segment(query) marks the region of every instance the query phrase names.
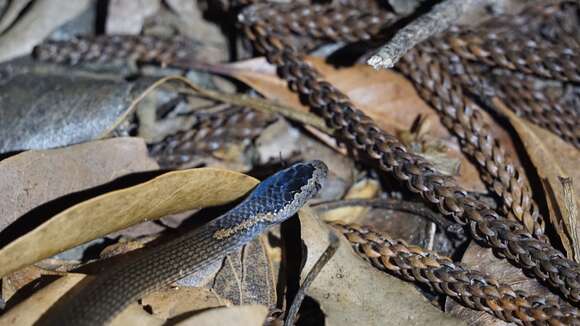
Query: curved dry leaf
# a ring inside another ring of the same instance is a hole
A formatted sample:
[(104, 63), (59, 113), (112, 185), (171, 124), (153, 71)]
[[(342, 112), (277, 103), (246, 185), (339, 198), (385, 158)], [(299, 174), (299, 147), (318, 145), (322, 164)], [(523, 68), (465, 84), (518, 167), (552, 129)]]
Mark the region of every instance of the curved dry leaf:
[(19, 268), (91, 240), (140, 222), (194, 209), (225, 204), (241, 197), (259, 182), (256, 179), (236, 172), (210, 168), (200, 168), (166, 173), (152, 180), (139, 185), (101, 195), (76, 205), (62, 212), (32, 231), (9, 244), (0, 250), (0, 275), (4, 275)]
[(144, 297), (140, 300), (142, 305), (150, 308), (153, 315), (161, 319), (169, 319), (183, 314), (206, 310), (212, 308), (233, 305), (230, 301), (223, 298), (210, 289), (203, 288), (177, 287), (175, 288), (166, 288), (162, 290), (154, 292)]
[(33, 47), (45, 38), (55, 29), (61, 25), (79, 15), (91, 5), (91, 1), (87, 0), (72, 1), (50, 0), (45, 0), (41, 1), (34, 1), (30, 6), (12, 26), (0, 38), (0, 62), (5, 60), (30, 53)]
[(273, 264), (267, 252), (267, 241), (264, 235), (251, 241), (236, 252), (194, 274), (177, 281), (176, 285), (182, 287), (207, 287), (215, 294), (235, 305), (248, 304), (262, 304), (267, 306), (276, 305), (276, 279)]
[(554, 134), (528, 122), (518, 117), (496, 98), (493, 103), (508, 119), (522, 141), (530, 159), (535, 168), (538, 175), (542, 181), (550, 214), (550, 221), (559, 235), (569, 258), (580, 263), (580, 244), (577, 239), (580, 232), (580, 227), (576, 220), (571, 220), (567, 207), (565, 190), (559, 178), (568, 177), (574, 180), (574, 188), (576, 204), (580, 204), (580, 170), (578, 166), (580, 159), (580, 151)]
[(144, 310), (142, 306), (137, 303), (134, 303), (130, 305), (111, 321), (110, 326), (124, 326), (128, 325), (151, 326), (159, 326), (164, 325), (166, 321), (164, 319), (160, 319), (150, 314)]
[(273, 268), (266, 251), (264, 235), (250, 242), (239, 251), (226, 257), (221, 268), (215, 275), (211, 288), (215, 293), (237, 305), (250, 304), (259, 304), (270, 306), (276, 304), (276, 284)]
[(6, 302), (18, 291), (32, 282), (40, 278), (44, 275), (61, 275), (61, 273), (48, 270), (32, 265), (18, 270), (8, 275), (1, 279), (2, 286), (0, 292), (0, 299)]
[[(458, 179), (461, 185), (472, 191), (485, 192), (486, 188), (480, 179), (477, 168), (463, 155), (456, 140), (441, 123), (436, 111), (428, 106), (418, 95), (411, 83), (402, 76), (391, 71), (384, 70), (379, 72), (366, 65), (355, 65), (351, 67), (337, 69), (320, 58), (312, 57), (307, 57), (307, 61), (323, 74), (327, 80), (350, 97), (354, 104), (376, 121), (383, 130), (395, 135), (402, 131), (409, 130), (417, 117), (421, 115), (425, 120), (425, 124), (430, 126), (429, 134), (432, 138), (440, 140), (446, 145), (447, 149), (445, 153), (450, 159), (461, 161), (461, 167)], [(307, 111), (307, 107), (301, 104), (297, 96), (288, 89), (285, 82), (278, 78), (274, 67), (268, 64), (263, 58), (259, 58), (240, 62), (220, 67), (219, 71), (229, 75), (246, 83), (268, 98), (278, 100), (285, 105)], [(505, 131), (492, 123), (493, 132), (506, 146), (509, 153), (514, 148), (511, 138)], [(488, 121), (492, 121), (490, 117), (486, 115)]]
[(156, 14), (160, 8), (160, 2), (156, 0), (143, 0), (139, 1), (111, 1), (108, 5), (108, 16), (106, 20), (105, 33), (108, 34), (139, 34), (142, 30), (146, 19)]
[(261, 305), (244, 305), (242, 306), (235, 306), (212, 309), (194, 316), (176, 324), (176, 326), (187, 326), (191, 325), (202, 326), (208, 325), (217, 326), (228, 326), (232, 325), (247, 326), (259, 326), (263, 325), (268, 314), (268, 307)]
[(99, 138), (109, 127), (120, 123), (126, 116), (131, 100), (143, 92), (144, 88), (151, 84), (151, 80), (141, 80), (134, 82), (128, 82), (120, 77), (77, 70), (72, 70), (59, 66), (47, 66), (27, 58), (5, 63), (0, 66), (0, 75), (3, 79), (0, 85), (0, 137), (0, 153), (32, 149), (47, 149), (85, 142)]
[(76, 145), (60, 149), (36, 151), (30, 151), (13, 156), (0, 162), (0, 231), (30, 210), (40, 205), (65, 195), (95, 187), (104, 184), (122, 176), (137, 172), (157, 170), (159, 165), (149, 157), (145, 142), (140, 138), (116, 138)]
[(0, 16), (0, 35), (11, 26), (14, 22), (21, 14), (22, 10), (26, 8), (32, 0), (25, 0), (21, 1), (8, 2), (0, 3), (0, 12), (2, 13)]
[[(335, 326), (360, 325), (465, 325), (465, 323), (437, 309), (411, 284), (403, 281), (377, 270), (369, 264), (356, 256), (346, 239), (340, 235), (341, 243), (339, 248), (334, 256), (323, 269), (307, 291), (309, 295), (319, 302), (326, 316), (326, 324)], [(313, 214), (311, 209), (303, 209), (300, 217), (302, 238), (307, 248), (308, 256), (303, 271), (303, 278), (328, 246), (328, 232), (333, 232)]]
[(86, 277), (86, 275), (73, 273), (69, 273), (51, 283), (20, 303), (16, 306), (0, 316), (0, 325), (17, 325), (21, 326), (26, 325), (32, 325), (61, 297)]

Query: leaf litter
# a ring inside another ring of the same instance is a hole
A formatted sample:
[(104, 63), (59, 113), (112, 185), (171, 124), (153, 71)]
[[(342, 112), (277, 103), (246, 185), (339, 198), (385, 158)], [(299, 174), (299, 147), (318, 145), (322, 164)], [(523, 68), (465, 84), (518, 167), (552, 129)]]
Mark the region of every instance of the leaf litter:
[[(184, 62), (205, 71), (184, 71), (137, 65), (129, 58), (122, 69), (96, 65), (71, 68), (33, 63), (26, 57), (2, 64), (0, 78), (3, 95), (0, 101), (0, 121), (0, 153), (9, 157), (0, 162), (1, 227), (11, 231), (26, 218), (41, 216), (32, 230), (20, 233), (0, 249), (0, 270), (3, 285), (0, 324), (31, 325), (61, 297), (82, 290), (82, 283), (154, 239), (196, 219), (195, 210), (227, 204), (241, 197), (262, 179), (293, 161), (322, 158), (330, 168), (330, 177), (317, 199), (317, 214), (307, 208), (301, 210), (299, 230), (276, 228), (197, 276), (183, 279), (134, 303), (116, 318), (112, 325), (231, 325), (256, 325), (281, 323), (296, 293), (291, 278), (302, 284), (323, 251), (327, 249), (330, 230), (321, 220), (369, 224), (396, 237), (450, 255), (479, 270), (495, 276), (518, 289), (548, 297), (553, 296), (542, 285), (522, 275), (517, 269), (493, 256), (490, 250), (467, 244), (452, 222), (440, 223), (440, 216), (388, 178), (358, 164), (342, 144), (336, 142), (319, 118), (308, 111), (263, 58), (228, 63), (227, 37), (203, 18), (208, 12), (191, 2), (147, 0), (142, 7), (111, 0), (107, 9), (115, 12), (105, 20), (105, 30), (161, 35), (176, 31), (193, 39), (195, 55)], [(305, 289), (306, 298), (298, 315), (298, 325), (313, 320), (330, 325), (388, 325), (459, 324), (504, 325), (489, 315), (466, 309), (423, 288), (416, 287), (377, 270), (356, 256), (342, 237), (337, 251)], [(430, 107), (417, 94), (410, 82), (392, 71), (377, 72), (361, 64), (339, 69), (316, 56), (306, 59), (387, 131), (398, 136), (412, 151), (429, 159), (445, 174), (458, 176), (460, 185), (491, 201), (476, 169)], [(578, 150), (551, 134), (503, 110), (521, 143), (491, 116), (486, 115), (495, 136), (514, 154), (522, 146), (532, 164), (515, 159), (542, 180), (542, 197), (548, 204), (550, 221), (570, 258), (578, 259), (577, 210), (579, 187), (577, 172)], [(20, 17), (17, 13), (25, 7), (13, 6), (7, 15), (0, 10), (0, 44), (16, 44), (13, 49), (0, 47), (0, 58), (23, 52), (53, 28), (38, 29), (47, 22), (34, 4)], [(83, 29), (83, 18), (97, 13), (87, 9), (51, 36), (61, 38)], [(29, 36), (20, 28), (32, 17), (41, 17)], [(45, 208), (64, 199), (77, 198), (55, 212)], [(232, 116), (226, 129), (216, 126), (223, 111)], [(288, 236), (300, 244), (302, 252), (288, 252)], [(298, 261), (298, 275), (285, 275), (287, 266)], [(137, 177), (130, 186), (118, 187), (117, 181)], [(339, 208), (323, 209), (325, 203), (344, 202)], [(58, 19), (66, 20), (79, 9), (71, 8)], [(261, 116), (248, 118), (247, 109), (260, 111)], [(11, 156), (13, 151), (53, 148), (45, 151), (34, 150)], [(132, 225), (148, 232), (131, 232), (126, 228)], [(76, 255), (59, 254), (72, 247)], [(19, 46), (16, 35), (27, 39)], [(213, 73), (229, 76), (229, 81)]]

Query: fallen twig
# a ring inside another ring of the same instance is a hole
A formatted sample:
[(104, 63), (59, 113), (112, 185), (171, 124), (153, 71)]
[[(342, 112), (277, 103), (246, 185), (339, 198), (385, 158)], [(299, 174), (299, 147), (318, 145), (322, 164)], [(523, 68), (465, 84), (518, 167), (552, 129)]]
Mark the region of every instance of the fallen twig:
[(333, 230), (329, 234), (329, 240), (330, 242), (327, 248), (322, 254), (310, 271), (309, 271), (295, 297), (290, 308), (284, 324), (286, 326), (290, 326), (295, 325), (298, 312), (301, 305), (304, 299), (306, 292), (310, 285), (316, 278), (322, 269), (335, 254), (339, 246), (339, 239)]
[(471, 5), (473, 0), (447, 0), (433, 7), (431, 11), (415, 20), (395, 34), (395, 36), (390, 40), (374, 55), (366, 62), (376, 69), (382, 68), (390, 69), (402, 58), (404, 54), (416, 45), (434, 35), (444, 31), (457, 21), (466, 10)]

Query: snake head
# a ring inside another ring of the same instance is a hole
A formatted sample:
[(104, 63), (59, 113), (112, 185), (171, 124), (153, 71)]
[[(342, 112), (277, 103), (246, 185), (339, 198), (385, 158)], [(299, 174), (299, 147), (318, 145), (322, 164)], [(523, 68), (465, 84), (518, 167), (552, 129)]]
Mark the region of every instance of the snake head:
[(292, 216), (309, 200), (316, 195), (321, 188), (326, 179), (328, 172), (327, 166), (321, 161), (317, 160), (307, 161), (295, 164), (284, 170), (279, 172), (280, 176), (279, 180), (282, 198), (281, 202), (283, 205), (280, 209), (277, 218), (280, 222)]
[(264, 219), (273, 224), (279, 223), (287, 219), (293, 215), (309, 200), (316, 195), (323, 185), (328, 173), (328, 168), (322, 161), (315, 160), (297, 163), (285, 169), (278, 172), (265, 180), (257, 186), (248, 199), (248, 202), (254, 203), (254, 207), (264, 215), (269, 217)]

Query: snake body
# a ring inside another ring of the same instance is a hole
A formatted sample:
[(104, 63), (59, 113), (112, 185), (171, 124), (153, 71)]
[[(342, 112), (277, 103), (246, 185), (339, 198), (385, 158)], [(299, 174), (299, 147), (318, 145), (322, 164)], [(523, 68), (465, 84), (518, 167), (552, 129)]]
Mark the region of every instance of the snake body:
[(207, 224), (161, 245), (151, 248), (136, 259), (119, 265), (99, 276), (68, 303), (61, 305), (59, 310), (49, 312), (40, 323), (48, 325), (102, 325), (108, 323), (127, 306), (145, 294), (160, 288), (202, 269), (238, 249), (259, 235), (271, 226), (282, 222), (292, 216), (313, 196), (317, 193), (326, 177), (327, 169), (326, 165), (320, 161), (310, 161), (295, 164), (277, 173), (260, 183), (243, 202), (231, 210)]

